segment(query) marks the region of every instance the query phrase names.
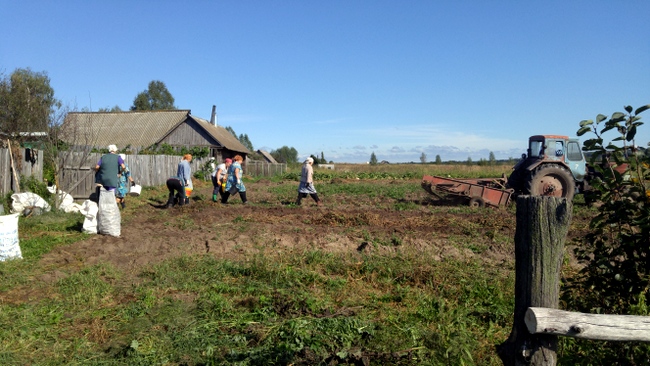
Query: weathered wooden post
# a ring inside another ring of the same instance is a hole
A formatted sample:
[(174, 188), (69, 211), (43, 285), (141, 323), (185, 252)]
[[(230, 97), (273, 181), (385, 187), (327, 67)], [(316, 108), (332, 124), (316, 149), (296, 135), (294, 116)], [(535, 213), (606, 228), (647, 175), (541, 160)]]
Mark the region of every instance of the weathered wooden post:
[(525, 322), (525, 315), (528, 307), (541, 307), (557, 309), (559, 304), (559, 285), (560, 271), (564, 253), (564, 245), (572, 214), (572, 203), (563, 198), (544, 196), (518, 196), (516, 204), (515, 259), (516, 263), (515, 298), (514, 323), (509, 339), (497, 347), (497, 351), (505, 366), (526, 365), (556, 365), (557, 357), (557, 336), (545, 334), (529, 334)]

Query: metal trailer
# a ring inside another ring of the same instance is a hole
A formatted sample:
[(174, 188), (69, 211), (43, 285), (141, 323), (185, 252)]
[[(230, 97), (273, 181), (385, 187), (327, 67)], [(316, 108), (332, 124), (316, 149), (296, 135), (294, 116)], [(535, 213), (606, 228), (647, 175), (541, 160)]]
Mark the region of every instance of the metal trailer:
[(506, 189), (506, 178), (474, 179), (457, 179), (425, 175), (422, 182), (422, 187), (429, 193), (442, 199), (443, 194), (466, 198), (470, 207), (481, 207), (485, 206), (498, 207), (502, 207), (507, 206), (515, 189)]

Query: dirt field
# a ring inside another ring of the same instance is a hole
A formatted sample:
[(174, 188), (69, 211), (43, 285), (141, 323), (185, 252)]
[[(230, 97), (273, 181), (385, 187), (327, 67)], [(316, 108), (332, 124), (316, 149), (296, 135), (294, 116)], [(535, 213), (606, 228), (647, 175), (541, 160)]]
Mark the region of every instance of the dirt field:
[[(346, 195), (322, 196), (325, 205), (317, 207), (308, 196), (299, 208), (292, 205), (293, 198), (283, 200), (271, 192), (273, 185), (294, 183), (274, 183), (264, 181), (246, 184), (251, 205), (242, 205), (238, 196), (232, 197), (227, 205), (210, 202), (211, 186), (207, 183), (198, 184), (193, 195), (193, 201), (187, 207), (163, 209), (166, 192), (162, 189), (136, 198), (129, 198), (128, 205), (122, 216), (121, 234), (119, 238), (101, 235), (94, 235), (83, 241), (56, 249), (43, 257), (42, 264), (56, 280), (57, 268), (68, 270), (105, 261), (128, 273), (136, 274), (146, 266), (174, 256), (201, 254), (209, 254), (221, 258), (244, 259), (253, 252), (268, 255), (289, 255), (293, 252), (314, 249), (332, 252), (381, 251), (386, 253), (407, 250), (426, 251), (434, 254), (435, 258), (478, 256), (488, 264), (499, 265), (514, 263), (514, 236), (516, 225), (514, 209), (472, 209), (435, 200), (420, 188), (403, 199), (412, 209), (400, 211), (391, 208), (398, 201), (384, 196)], [(392, 183), (420, 186), (419, 180)], [(575, 229), (570, 236), (581, 235), (580, 230)], [(581, 222), (574, 222), (575, 227), (581, 226)]]

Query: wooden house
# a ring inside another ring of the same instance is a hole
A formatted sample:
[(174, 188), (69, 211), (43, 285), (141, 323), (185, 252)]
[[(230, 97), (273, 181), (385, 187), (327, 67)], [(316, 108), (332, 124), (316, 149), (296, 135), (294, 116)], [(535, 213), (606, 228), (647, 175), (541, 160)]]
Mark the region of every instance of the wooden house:
[(264, 161), (268, 163), (276, 164), (278, 163), (272, 155), (268, 152), (264, 150), (258, 149), (257, 152), (264, 160)]
[(218, 161), (240, 154), (245, 160), (249, 152), (234, 135), (224, 128), (199, 117), (192, 115), (190, 110), (159, 110), (156, 111), (96, 112), (72, 112), (67, 115), (63, 125), (63, 130), (67, 132), (61, 136), (63, 140), (72, 145), (105, 148), (109, 145), (114, 144), (121, 150), (128, 148), (133, 153), (158, 145), (167, 144), (178, 151), (183, 147), (190, 149), (194, 147), (206, 147), (210, 149), (209, 156), (213, 157)]

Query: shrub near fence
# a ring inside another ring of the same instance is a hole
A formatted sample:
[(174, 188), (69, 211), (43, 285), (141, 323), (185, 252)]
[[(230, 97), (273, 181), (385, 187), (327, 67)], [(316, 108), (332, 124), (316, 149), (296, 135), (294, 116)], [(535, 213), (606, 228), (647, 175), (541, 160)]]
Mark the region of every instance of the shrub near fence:
[[(34, 162), (30, 161), (26, 159), (27, 153), (25, 148), (20, 149), (21, 156), (14, 156), (14, 162), (17, 175), (27, 177), (32, 176), (39, 181), (42, 180), (43, 172), (43, 151), (37, 150), (33, 150), (36, 152)], [(14, 175), (12, 171), (9, 149), (0, 149), (0, 192), (3, 196), (6, 194), (16, 190), (14, 186), (15, 184)]]

